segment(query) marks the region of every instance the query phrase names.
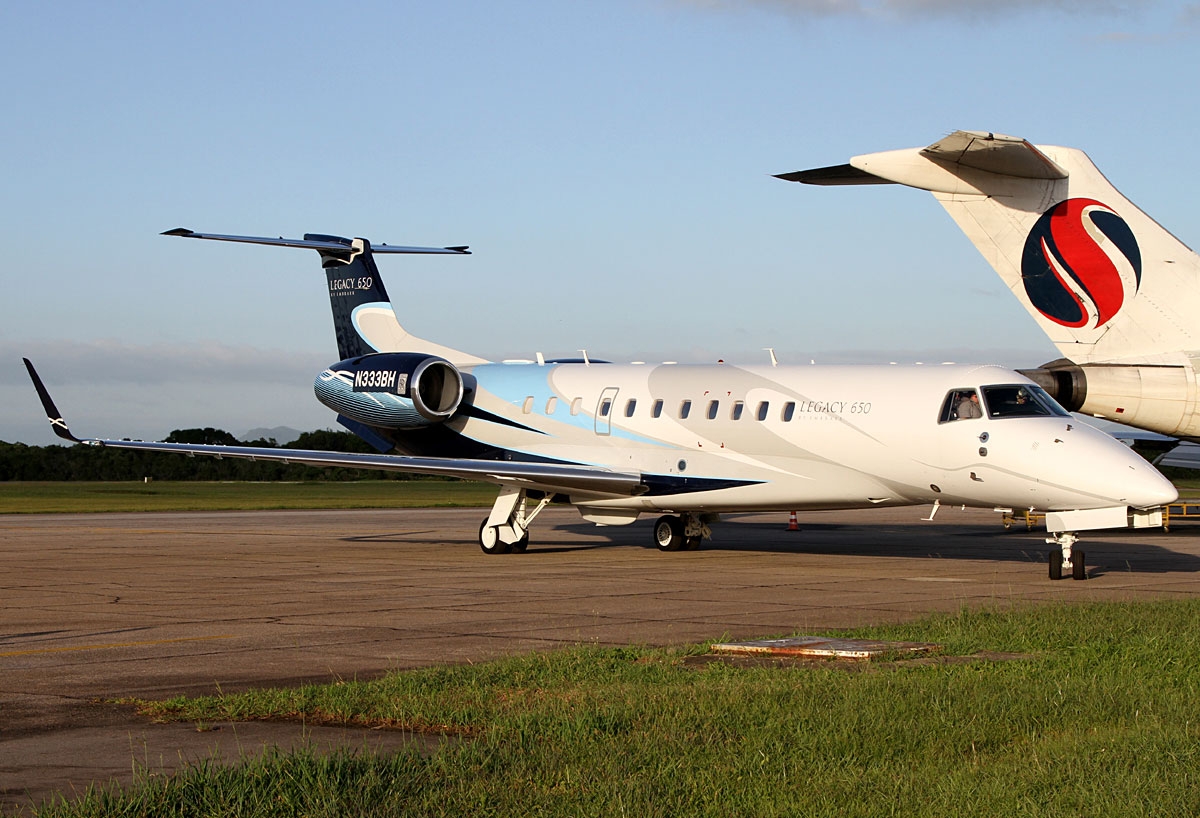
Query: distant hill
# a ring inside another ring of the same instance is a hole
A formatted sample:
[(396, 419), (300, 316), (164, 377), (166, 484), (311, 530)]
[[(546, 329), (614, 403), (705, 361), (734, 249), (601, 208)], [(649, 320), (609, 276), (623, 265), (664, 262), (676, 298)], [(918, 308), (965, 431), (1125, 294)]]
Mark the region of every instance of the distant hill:
[(251, 441), (274, 438), (277, 444), (281, 446), (294, 441), (303, 433), (291, 427), (281, 426), (280, 427), (251, 429), (238, 438), (242, 441)]

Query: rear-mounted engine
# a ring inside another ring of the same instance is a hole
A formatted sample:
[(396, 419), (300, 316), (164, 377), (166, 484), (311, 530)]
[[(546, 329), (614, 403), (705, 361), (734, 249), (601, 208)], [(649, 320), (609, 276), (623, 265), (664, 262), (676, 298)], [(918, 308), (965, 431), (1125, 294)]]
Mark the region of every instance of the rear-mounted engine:
[(373, 427), (393, 429), (418, 428), (446, 421), (459, 409), (464, 393), (462, 376), (454, 365), (441, 358), (420, 353), (376, 353), (342, 361), (332, 365), (315, 379), (313, 388), (319, 401), (340, 414)]

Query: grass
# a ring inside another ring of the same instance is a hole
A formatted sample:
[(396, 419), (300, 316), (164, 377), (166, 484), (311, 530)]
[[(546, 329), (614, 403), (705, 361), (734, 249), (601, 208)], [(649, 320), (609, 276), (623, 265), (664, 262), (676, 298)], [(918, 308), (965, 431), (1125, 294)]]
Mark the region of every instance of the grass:
[(76, 803), (44, 806), (43, 816), (142, 815), (795, 815), (1170, 816), (1200, 814), (1200, 601), (1034, 607), (939, 616), (913, 624), (859, 630), (851, 635), (941, 643), (952, 657), (991, 651), (1022, 654), (1019, 660), (887, 664), (883, 666), (742, 666), (697, 660), (707, 646), (683, 649), (577, 648), (484, 664), (401, 672), (376, 680), (141, 704), (145, 713), (159, 719), (208, 722), (232, 719), (287, 719), (415, 730), (451, 735), (432, 752), (407, 751), (392, 755), (277, 753), (231, 768), (205, 763), (168, 777), (146, 777), (128, 792), (93, 790)]
[[(1170, 469), (1171, 474), (1167, 475), (1178, 488), (1181, 500), (1195, 500), (1200, 497), (1200, 480), (1192, 476), (1195, 472), (1190, 470)], [(1177, 474), (1184, 471), (1188, 476), (1181, 476)]]
[(133, 482), (0, 482), (0, 513), (43, 513), (319, 509), (488, 506), (494, 502), (496, 489), (489, 484), (438, 480), (374, 481), (271, 483), (167, 481), (145, 483)]

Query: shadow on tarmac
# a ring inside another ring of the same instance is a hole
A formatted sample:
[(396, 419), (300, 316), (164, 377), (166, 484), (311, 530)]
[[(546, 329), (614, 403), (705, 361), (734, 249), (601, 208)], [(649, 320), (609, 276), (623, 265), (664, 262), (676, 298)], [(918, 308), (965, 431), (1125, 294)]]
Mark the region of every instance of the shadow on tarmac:
[[(929, 524), (914, 517), (913, 524), (812, 522), (800, 518), (800, 531), (786, 531), (785, 524), (762, 521), (762, 515), (729, 515), (713, 527), (714, 539), (705, 541), (699, 552), (716, 552), (896, 558), (1046, 563), (1053, 546), (1045, 543), (1045, 530), (1009, 529), (943, 521)], [(1131, 538), (1130, 531), (1083, 532), (1079, 546), (1085, 552), (1091, 578), (1124, 571), (1159, 574), (1200, 572), (1200, 557), (1169, 549), (1170, 534), (1157, 530)], [(572, 553), (620, 547), (654, 551), (650, 530), (653, 516), (628, 526), (602, 528), (583, 521), (532, 528), (532, 541), (525, 556)], [(448, 545), (478, 546), (473, 538), (446, 537), (444, 532), (425, 530), (341, 538), (346, 543), (401, 543), (438, 536)], [(556, 537), (556, 531), (570, 536), (566, 538)]]

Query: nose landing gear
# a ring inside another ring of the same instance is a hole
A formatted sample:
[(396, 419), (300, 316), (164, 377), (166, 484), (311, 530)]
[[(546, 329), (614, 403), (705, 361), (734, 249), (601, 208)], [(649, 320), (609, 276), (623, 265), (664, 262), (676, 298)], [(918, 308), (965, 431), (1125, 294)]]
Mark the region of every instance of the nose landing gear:
[(1073, 546), (1078, 540), (1077, 534), (1073, 532), (1060, 532), (1046, 538), (1046, 543), (1059, 546), (1061, 550), (1049, 552), (1049, 579), (1054, 580), (1062, 579), (1064, 569), (1070, 572), (1071, 578), (1075, 580), (1086, 580), (1085, 553), (1081, 550), (1074, 550)]
[(527, 549), (529, 542), (528, 529), (534, 518), (551, 500), (551, 495), (544, 495), (531, 512), (526, 509), (526, 489), (504, 486), (488, 518), (483, 521), (479, 534), (479, 544), (484, 553), (491, 554), (523, 553)]

